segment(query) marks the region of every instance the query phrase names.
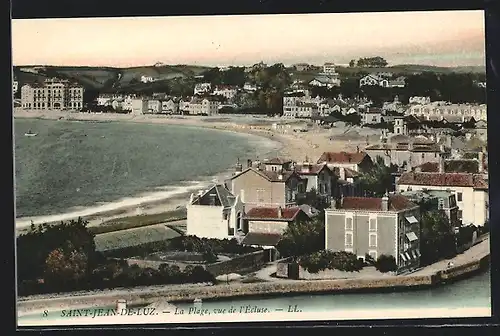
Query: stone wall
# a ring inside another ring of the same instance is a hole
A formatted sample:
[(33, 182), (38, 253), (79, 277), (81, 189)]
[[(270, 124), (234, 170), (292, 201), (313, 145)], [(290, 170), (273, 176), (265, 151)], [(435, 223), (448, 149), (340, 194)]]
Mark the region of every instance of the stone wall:
[(155, 261), (139, 259), (125, 259), (129, 265), (137, 265), (142, 268), (149, 268), (158, 269), (161, 264), (177, 265), (182, 271), (187, 265), (197, 266), (201, 266), (204, 268), (216, 277), (223, 274), (236, 273), (255, 268), (264, 265), (266, 261), (265, 256), (267, 251), (263, 250), (258, 251), (235, 257), (229, 260), (222, 261), (211, 264), (207, 264), (195, 263), (191, 264), (172, 261)]

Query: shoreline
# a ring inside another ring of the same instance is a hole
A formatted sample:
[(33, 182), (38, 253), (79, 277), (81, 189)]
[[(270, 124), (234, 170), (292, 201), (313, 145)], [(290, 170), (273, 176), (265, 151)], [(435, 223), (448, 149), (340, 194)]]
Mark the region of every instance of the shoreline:
[[(18, 314), (31, 315), (46, 309), (80, 309), (92, 307), (114, 306), (119, 299), (125, 299), (128, 305), (134, 306), (151, 304), (159, 300), (171, 303), (183, 303), (199, 299), (210, 301), (215, 300), (222, 301), (236, 299), (267, 297), (322, 294), (333, 293), (357, 293), (397, 291), (407, 291), (439, 287), (480, 274), (490, 268), (490, 250), (475, 255), (472, 250), (473, 257), (469, 260), (452, 267), (441, 267), (435, 268), (436, 264), (427, 266), (427, 270), (416, 272), (412, 274), (367, 278), (328, 279), (316, 280), (284, 280), (250, 283), (238, 283), (213, 285), (191, 284), (167, 286), (153, 286), (142, 288), (103, 291), (98, 293), (69, 296), (59, 296), (54, 294), (49, 299), (38, 296), (20, 298), (17, 303)], [(489, 244), (489, 239), (482, 243)]]
[[(196, 181), (180, 181), (174, 185), (154, 187), (155, 189), (170, 188), (170, 191), (163, 192), (169, 195), (160, 196), (162, 191), (154, 191), (144, 192), (108, 202), (99, 202), (93, 205), (74, 207), (61, 212), (46, 215), (26, 216), (16, 218), (16, 229), (21, 233), (28, 229), (32, 220), (35, 224), (48, 223), (55, 223), (66, 220), (76, 219), (80, 217), (89, 220), (89, 226), (94, 226), (108, 220), (133, 216), (140, 214), (154, 214), (174, 210), (185, 205), (190, 193), (207, 187), (215, 181), (219, 182), (230, 175), (230, 167), (228, 169), (210, 176), (202, 176)], [(19, 109), (14, 111), (14, 119), (59, 120), (80, 122), (129, 122), (173, 125), (187, 127), (194, 127), (228, 132), (247, 138), (248, 144), (252, 146), (259, 157), (270, 156), (272, 152), (281, 153), (287, 144), (282, 139), (274, 137), (267, 132), (258, 131), (226, 122), (210, 122), (192, 118), (171, 118), (167, 116), (146, 115), (140, 116), (64, 112), (52, 111), (24, 111)], [(264, 143), (264, 148), (258, 147)]]

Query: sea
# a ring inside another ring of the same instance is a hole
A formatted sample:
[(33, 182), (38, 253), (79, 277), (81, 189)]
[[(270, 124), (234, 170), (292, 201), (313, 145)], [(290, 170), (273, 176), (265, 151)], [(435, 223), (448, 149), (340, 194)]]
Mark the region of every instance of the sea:
[[(16, 218), (24, 217), (35, 218), (51, 215), (63, 214), (88, 215), (92, 213), (112, 210), (120, 206), (178, 196), (191, 190), (200, 189), (220, 179), (222, 175), (227, 174), (238, 160), (244, 164), (248, 158), (262, 157), (278, 150), (280, 144), (261, 137), (206, 128), (176, 125), (136, 123), (122, 121), (100, 122), (30, 119), (14, 119)], [(29, 132), (38, 134), (35, 136), (24, 136)]]

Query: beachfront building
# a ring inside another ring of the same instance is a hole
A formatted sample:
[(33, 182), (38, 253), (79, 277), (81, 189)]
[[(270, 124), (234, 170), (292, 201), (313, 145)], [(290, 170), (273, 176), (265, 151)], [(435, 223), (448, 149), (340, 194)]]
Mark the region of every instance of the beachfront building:
[(234, 195), (222, 185), (217, 184), (205, 191), (200, 192), (196, 195), (192, 194), (187, 205), (187, 235), (193, 235), (202, 238), (229, 239), (235, 237), (238, 231), (246, 231), (243, 226), (243, 205), (239, 196)]
[(402, 195), (386, 195), (381, 198), (355, 197), (345, 197), (332, 201), (330, 208), (325, 209), (325, 249), (336, 251), (347, 251), (355, 254), (362, 260), (367, 254), (375, 260), (382, 255), (391, 256), (395, 258), (399, 273), (420, 267), (420, 207)]
[(415, 142), (406, 141), (402, 142), (393, 142), (376, 144), (365, 147), (365, 150), (375, 161), (377, 157), (382, 158), (386, 166), (395, 165), (399, 167), (404, 167), (409, 170), (414, 167), (429, 162), (438, 162), (449, 155), (449, 151), (443, 145), (439, 145), (433, 142), (428, 141), (424, 142)]
[(147, 113), (152, 114), (158, 114), (162, 112), (162, 104), (160, 100), (158, 99), (148, 99), (147, 103), (148, 105), (147, 109)]
[(405, 191), (398, 193), (407, 198), (414, 203), (423, 206), (426, 211), (433, 210), (443, 211), (447, 216), (449, 220), (450, 228), (451, 229), (461, 226), (461, 222), (458, 217), (458, 213), (459, 209), (457, 203), (455, 195), (451, 191), (435, 190), (428, 190), (424, 191)]
[(297, 195), (305, 191), (306, 183), (296, 172), (283, 170), (277, 171), (267, 170), (258, 163), (254, 165), (249, 161), (250, 167), (236, 174), (226, 181), (227, 188), (235, 195), (239, 195), (245, 206), (246, 212), (255, 207), (269, 207), (276, 208), (280, 206), (283, 208), (295, 206), (297, 203)]
[(293, 105), (283, 105), (283, 113), (282, 117), (287, 119), (302, 118), (311, 118), (319, 115), (319, 109), (317, 104), (310, 102), (306, 102), (298, 101)]
[(36, 83), (23, 85), (21, 89), (21, 105), (23, 109), (65, 110), (79, 110), (83, 108), (83, 102), (84, 88), (78, 84), (65, 80), (55, 78), (45, 79), (43, 84)]
[(424, 118), (426, 120), (437, 120), (435, 121), (445, 120), (449, 122), (455, 122), (460, 123), (468, 121), (472, 118), (476, 121), (482, 120), (487, 122), (487, 108), (486, 104), (452, 104), (444, 102), (432, 102), (434, 103), (422, 104), (416, 104), (409, 107), (406, 112), (406, 115), (411, 115)]
[(361, 113), (361, 122), (363, 125), (372, 124), (378, 124), (384, 121), (382, 108), (370, 107), (362, 112)]
[(188, 110), (189, 115), (203, 115), (210, 116), (218, 114), (218, 109), (220, 104), (218, 101), (207, 98), (203, 98), (193, 97), (189, 103)]
[(458, 208), (458, 218), (464, 224), (473, 224), (479, 226), (483, 226), (489, 218), (488, 203), (488, 180), (486, 174), (460, 173), (437, 173), (409, 172), (401, 175), (396, 182), (398, 191), (412, 191), (433, 190), (448, 191), (453, 193), (456, 197)]
[(173, 98), (169, 98), (165, 100), (162, 100), (161, 105), (162, 113), (169, 114), (178, 114), (179, 112), (179, 104)]

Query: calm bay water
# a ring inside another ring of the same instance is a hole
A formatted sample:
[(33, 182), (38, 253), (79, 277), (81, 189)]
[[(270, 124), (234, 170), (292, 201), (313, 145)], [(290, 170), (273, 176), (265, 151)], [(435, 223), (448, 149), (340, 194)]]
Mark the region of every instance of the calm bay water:
[[(188, 181), (196, 181), (206, 179), (231, 167), (239, 156), (243, 161), (247, 157), (257, 155), (256, 148), (258, 143), (260, 153), (272, 150), (274, 145), (260, 138), (207, 129), (171, 125), (118, 122), (101, 123), (26, 119), (15, 119), (15, 130), (16, 217), (45, 215), (64, 212), (73, 207), (94, 205), (98, 202), (107, 202), (136, 195), (143, 192), (154, 191), (156, 187), (184, 185)], [(39, 135), (32, 137), (23, 136), (30, 130)]]

